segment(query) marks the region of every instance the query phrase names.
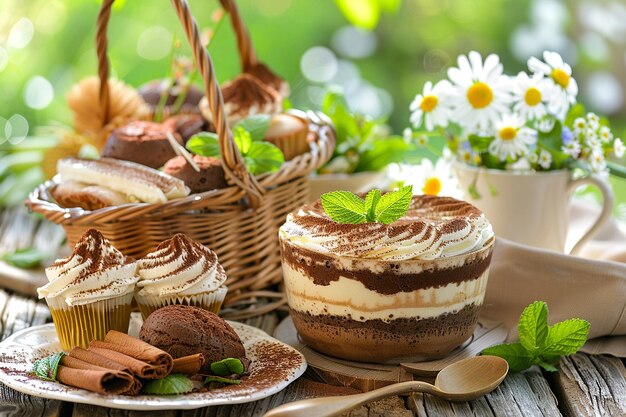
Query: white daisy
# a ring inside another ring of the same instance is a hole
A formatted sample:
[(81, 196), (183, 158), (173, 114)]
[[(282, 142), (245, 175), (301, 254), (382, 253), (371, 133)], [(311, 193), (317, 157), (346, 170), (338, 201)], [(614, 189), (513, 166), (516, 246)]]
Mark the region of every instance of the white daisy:
[(528, 61), (528, 67), (534, 73), (544, 75), (552, 88), (549, 95), (548, 110), (561, 120), (564, 119), (571, 104), (575, 103), (578, 92), (578, 88), (576, 80), (572, 76), (572, 71), (570, 66), (562, 60), (561, 56), (555, 52), (545, 51), (543, 55), (545, 63), (532, 56)]
[(525, 157), (521, 157), (521, 158), (516, 161), (516, 162), (509, 164), (506, 165), (506, 169), (512, 171), (530, 171), (531, 169), (531, 165), (529, 160)]
[(479, 53), (472, 50), (467, 56), (461, 54), (458, 58), (458, 67), (448, 68), (448, 76), (454, 85), (449, 99), (453, 109), (453, 119), (471, 132), (488, 131), (501, 116), (509, 111), (508, 106), (511, 100), (509, 89), (510, 82), (507, 77), (503, 76), (503, 67), (497, 55), (491, 54), (484, 61)]
[(401, 181), (406, 185), (413, 185), (413, 192), (416, 194), (425, 194), (461, 198), (462, 194), (461, 190), (451, 168), (451, 164), (443, 158), (438, 159), (434, 165), (429, 159), (424, 158), (419, 165), (412, 165), (402, 164), (397, 166), (397, 168), (390, 167), (389, 174), (392, 180)]
[(548, 113), (544, 102), (547, 98), (544, 93), (546, 89), (546, 85), (541, 74), (534, 74), (531, 79), (525, 72), (520, 72), (514, 80), (512, 84), (513, 106), (513, 111), (528, 120), (540, 119)]
[(600, 120), (599, 116), (593, 112), (589, 112), (586, 116), (588, 127), (589, 129), (596, 130), (599, 128)]
[(538, 158), (538, 163), (543, 169), (547, 170), (549, 169), (552, 162), (552, 157), (550, 153), (544, 150), (541, 150), (541, 151)]
[(524, 126), (524, 120), (515, 115), (509, 115), (504, 117), (501, 121), (497, 122), (495, 128), (495, 139), (489, 145), (489, 152), (498, 157), (502, 162), (508, 158), (514, 159), (519, 155), (525, 155), (529, 153), (528, 145), (532, 145), (536, 143), (537, 137), (537, 133), (534, 129)]
[(423, 135), (419, 135), (417, 138), (417, 144), (420, 146), (425, 146), (427, 145), (429, 141), (427, 136)]
[(536, 123), (536, 128), (540, 131), (544, 133), (548, 133), (552, 131), (554, 127), (555, 123), (555, 120), (551, 117), (548, 116), (543, 118)]
[(607, 126), (604, 126), (600, 128), (600, 130), (599, 135), (602, 142), (608, 143), (609, 142), (613, 139), (613, 135), (611, 131)]
[(573, 126), (574, 132), (577, 136), (578, 135), (584, 134), (586, 130), (587, 124), (585, 119), (581, 117), (579, 117), (574, 120)]
[(590, 162), (593, 172), (598, 173), (605, 171), (606, 167), (606, 162), (604, 156), (601, 151), (595, 150), (593, 150), (590, 156)]
[(406, 143), (410, 143), (412, 141), (413, 137), (413, 130), (412, 132), (411, 128), (408, 127), (403, 130), (403, 138)]
[(587, 145), (592, 148), (601, 148), (601, 143), (599, 139), (598, 134), (594, 131), (588, 129), (586, 134), (584, 138)]
[(572, 140), (561, 148), (564, 153), (570, 156), (575, 159), (580, 155), (581, 151), (581, 147), (580, 143), (576, 140)]
[(528, 155), (528, 159), (531, 164), (535, 164), (537, 163), (539, 158), (536, 152), (533, 152)]
[(621, 158), (623, 157), (626, 150), (626, 147), (620, 138), (616, 138), (613, 144), (613, 149), (614, 153), (617, 158)]
[(446, 104), (446, 96), (451, 89), (450, 83), (446, 80), (442, 80), (433, 87), (430, 81), (425, 83), (422, 94), (416, 95), (410, 106), (411, 115), (410, 120), (414, 127), (419, 128), (423, 122), (426, 129), (431, 131), (436, 127), (446, 127), (452, 115), (450, 109)]

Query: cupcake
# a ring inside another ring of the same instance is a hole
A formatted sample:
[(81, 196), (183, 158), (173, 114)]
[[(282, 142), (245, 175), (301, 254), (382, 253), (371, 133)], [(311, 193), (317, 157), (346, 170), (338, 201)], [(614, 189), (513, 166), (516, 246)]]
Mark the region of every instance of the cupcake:
[(484, 298), (494, 239), (491, 225), (480, 211), (468, 203), (450, 198), (414, 195), (411, 206), (405, 216), (391, 224), (376, 223), (338, 224), (327, 216), (319, 201), (289, 215), (279, 232), (285, 289), (294, 324), (302, 340), (309, 346), (328, 355), (350, 360), (369, 362), (424, 360), (443, 357), (472, 336)]
[(287, 161), (297, 156), (305, 153), (309, 151), (309, 144), (307, 139), (308, 133), (308, 125), (306, 120), (295, 115), (284, 113), (274, 115), (271, 119), (269, 126), (264, 136), (264, 140), (273, 144), (279, 148), (283, 153)]
[(150, 253), (138, 261), (138, 266), (137, 270), (139, 278), (135, 298), (140, 309), (144, 320), (155, 310), (165, 306), (178, 304), (195, 306), (218, 314), (228, 289), (224, 284), (226, 277), (224, 269), (218, 262), (217, 255), (206, 247), (182, 234), (178, 234), (173, 237), (161, 243), (154, 252)]
[(109, 137), (102, 152), (102, 157), (107, 157), (134, 162), (156, 169), (160, 168), (170, 159), (177, 156), (166, 134), (172, 134), (177, 141), (182, 143), (180, 136), (172, 130), (172, 128), (163, 124), (145, 121), (135, 121), (113, 131)]
[(228, 186), (221, 160), (216, 158), (194, 155), (193, 160), (201, 171), (195, 170), (184, 157), (179, 156), (169, 160), (164, 167), (164, 172), (183, 181), (192, 193), (199, 193), (228, 187)]
[(44, 298), (49, 306), (54, 324), (63, 350), (67, 351), (77, 346), (88, 348), (91, 340), (103, 340), (109, 330), (115, 330), (126, 333), (128, 329), (132, 300), (137, 279), (135, 275), (136, 264), (116, 249), (96, 230), (90, 229), (78, 241), (69, 257), (55, 261), (50, 267), (45, 270), (49, 283), (38, 289), (39, 298)]
[[(160, 109), (162, 116), (167, 117), (174, 114), (174, 112), (186, 114), (199, 114), (199, 110), (198, 105), (204, 94), (200, 89), (193, 85), (183, 86), (176, 82), (171, 86), (170, 80), (165, 79), (163, 80), (155, 80), (147, 83), (141, 86), (138, 91), (148, 106), (152, 115), (156, 114)], [(175, 105), (179, 101), (182, 94), (185, 94), (184, 98), (178, 109)]]

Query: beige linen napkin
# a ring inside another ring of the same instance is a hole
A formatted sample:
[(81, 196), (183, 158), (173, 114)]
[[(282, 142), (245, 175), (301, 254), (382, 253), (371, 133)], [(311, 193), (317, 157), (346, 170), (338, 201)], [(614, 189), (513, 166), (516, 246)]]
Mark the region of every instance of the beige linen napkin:
[[(573, 317), (583, 318), (591, 322), (590, 339), (582, 351), (597, 354), (604, 353), (626, 358), (626, 264), (616, 260), (626, 261), (626, 237), (613, 223), (600, 233), (594, 240), (587, 244), (579, 257), (526, 246), (500, 238), (496, 239), (485, 300), (482, 313), (485, 317), (502, 321), (509, 327), (508, 341), (517, 340), (517, 321), (524, 308), (537, 299), (548, 303), (550, 324)], [(573, 211), (572, 224), (589, 224), (596, 211), (579, 204)]]

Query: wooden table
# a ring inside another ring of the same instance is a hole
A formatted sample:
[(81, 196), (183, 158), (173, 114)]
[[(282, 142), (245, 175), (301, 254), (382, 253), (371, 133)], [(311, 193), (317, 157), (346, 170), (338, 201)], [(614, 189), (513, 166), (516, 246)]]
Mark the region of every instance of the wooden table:
[[(483, 398), (467, 403), (452, 403), (421, 394), (404, 397), (393, 397), (358, 408), (346, 415), (353, 417), (471, 416), (476, 417), (501, 416), (578, 416), (619, 417), (626, 416), (626, 370), (622, 361), (613, 357), (578, 354), (562, 361), (560, 372), (546, 376), (536, 367), (524, 372), (510, 374), (497, 390)], [(142, 412), (117, 410), (87, 405), (46, 400), (22, 394), (0, 384), (0, 416), (40, 416), (95, 417), (101, 416), (210, 417), (261, 416), (270, 409), (284, 403), (305, 398), (354, 392), (347, 388), (337, 388), (309, 379), (310, 375), (306, 374), (280, 393), (260, 401), (246, 404), (222, 406), (186, 411)], [(37, 300), (0, 290), (0, 333), (2, 338), (27, 327), (48, 322), (50, 318), (47, 306)], [(279, 321), (279, 313), (271, 313), (266, 315), (246, 320), (246, 323), (260, 328), (271, 334)]]
[[(413, 417), (465, 416), (480, 417), (518, 416), (522, 417), (545, 416), (571, 416), (626, 417), (626, 369), (622, 360), (604, 355), (577, 354), (562, 361), (558, 373), (546, 374), (536, 367), (524, 372), (510, 374), (499, 388), (487, 396), (468, 403), (452, 403), (426, 395), (418, 394), (402, 397), (393, 397), (363, 406), (348, 413), (349, 417)], [(22, 394), (0, 384), (0, 416), (55, 416), (71, 417), (129, 416), (172, 417), (220, 417), (261, 416), (267, 411), (281, 404), (305, 398), (353, 393), (353, 389), (334, 387), (315, 380), (315, 373), (308, 373), (280, 393), (260, 401), (246, 404), (212, 407), (188, 411), (141, 412), (110, 409), (88, 405), (46, 400)], [(32, 298), (0, 289), (0, 340), (24, 328), (49, 322), (50, 316), (47, 305)], [(0, 247), (5, 249), (33, 245), (38, 241), (48, 242), (56, 234), (34, 217), (25, 215), (23, 210), (12, 210), (0, 214)], [(262, 329), (271, 334), (285, 313), (276, 312), (244, 321), (245, 323)], [(18, 232), (32, 229), (32, 234)], [(26, 291), (29, 285), (25, 285), (22, 291)]]

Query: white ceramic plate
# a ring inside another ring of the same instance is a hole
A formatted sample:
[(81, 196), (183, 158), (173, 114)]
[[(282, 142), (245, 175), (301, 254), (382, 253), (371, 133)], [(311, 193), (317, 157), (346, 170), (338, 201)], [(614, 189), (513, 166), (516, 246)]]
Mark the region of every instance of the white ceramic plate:
[[(252, 361), (250, 376), (239, 385), (234, 385), (205, 392), (171, 396), (142, 395), (134, 397), (119, 395), (103, 395), (53, 382), (44, 381), (28, 374), (34, 360), (57, 352), (61, 350), (53, 324), (32, 327), (16, 333), (0, 343), (0, 381), (13, 389), (27, 394), (45, 398), (122, 409), (137, 410), (190, 409), (216, 405), (243, 403), (263, 399), (280, 391), (300, 376), (306, 369), (306, 362), (302, 354), (293, 348), (271, 337), (261, 330), (236, 322), (229, 322), (240, 337), (244, 345), (247, 357)], [(141, 322), (134, 316), (128, 333), (137, 334)]]

